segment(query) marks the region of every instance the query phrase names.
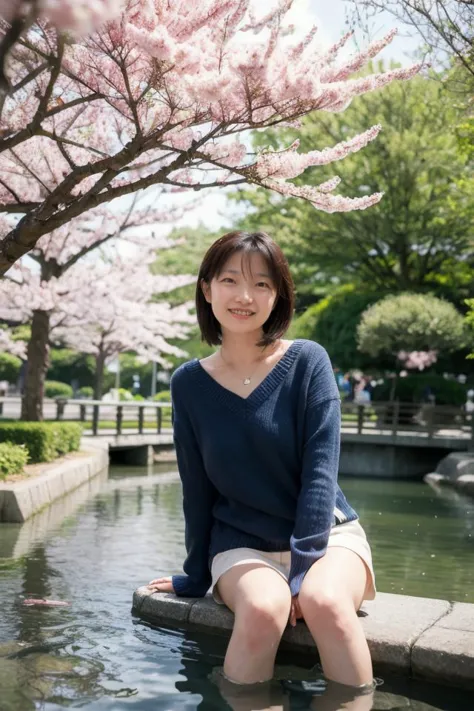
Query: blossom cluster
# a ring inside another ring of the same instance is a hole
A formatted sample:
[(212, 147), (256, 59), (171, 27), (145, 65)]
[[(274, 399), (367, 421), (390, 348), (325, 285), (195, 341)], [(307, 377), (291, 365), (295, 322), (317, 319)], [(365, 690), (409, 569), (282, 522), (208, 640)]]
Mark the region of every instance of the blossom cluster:
[(380, 200), (380, 193), (350, 197), (332, 194), (338, 183), (337, 177), (319, 187), (297, 186), (290, 182), (308, 168), (341, 160), (376, 138), (381, 126), (373, 126), (335, 146), (318, 146), (304, 154), (296, 143), (280, 152), (264, 151), (255, 156), (238, 136), (247, 130), (298, 124), (303, 117), (314, 111), (343, 111), (353, 98), (397, 80), (407, 80), (420, 70), (419, 66), (351, 77), (392, 40), (394, 32), (347, 58), (340, 58), (340, 50), (349, 39), (350, 32), (328, 49), (320, 44), (315, 26), (310, 28), (303, 40), (293, 40), (293, 28), (284, 22), (293, 0), (276, 0), (263, 12), (257, 0), (202, 0), (197, 4), (182, 0), (124, 0), (120, 15), (86, 35), (65, 38), (56, 28), (72, 23), (79, 27), (85, 18), (105, 17), (116, 5), (110, 0), (43, 0), (41, 11), (57, 24), (40, 20), (8, 55), (7, 69), (13, 89), (0, 106), (0, 213), (24, 215), (0, 241), (0, 274), (34, 246), (41, 237), (88, 210), (154, 185), (161, 185), (166, 193), (185, 188), (225, 187), (247, 182), (310, 201), (316, 208), (330, 212), (364, 209)]
[(15, 356), (22, 358), (26, 358), (26, 343), (21, 340), (13, 340), (9, 332), (5, 329), (0, 329), (0, 353), (8, 353)]
[(17, 265), (10, 272), (16, 280), (6, 279), (0, 280), (0, 318), (30, 323), (34, 311), (46, 311), (49, 315), (51, 341), (64, 344), (83, 352), (96, 355), (100, 352), (112, 358), (122, 351), (132, 350), (146, 360), (156, 360), (164, 365), (168, 364), (163, 354), (184, 355), (183, 351), (169, 343), (168, 339), (185, 338), (195, 321), (188, 303), (173, 308), (166, 301), (152, 301), (153, 297), (193, 282), (195, 277), (186, 275), (168, 276), (151, 274), (150, 267), (156, 256), (153, 250), (126, 258), (118, 256), (108, 262), (83, 259), (77, 262), (61, 276), (44, 281), (37, 271)]
[(435, 363), (437, 359), (438, 354), (436, 350), (419, 351), (413, 351), (409, 352), (404, 350), (398, 352), (397, 356), (399, 361), (403, 362), (405, 367), (409, 369), (417, 369), (421, 371)]

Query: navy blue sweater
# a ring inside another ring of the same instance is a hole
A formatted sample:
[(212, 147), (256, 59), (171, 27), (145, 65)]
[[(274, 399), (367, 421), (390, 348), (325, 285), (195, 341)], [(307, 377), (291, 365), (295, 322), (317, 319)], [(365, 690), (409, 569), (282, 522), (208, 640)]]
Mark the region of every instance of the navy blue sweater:
[(340, 398), (328, 354), (320, 344), (297, 338), (265, 378), (247, 398), (242, 398), (221, 385), (194, 359), (180, 366), (172, 376), (171, 385), (174, 436), (179, 472), (182, 482), (187, 556), (183, 566), (185, 575), (173, 575), (174, 590), (178, 596), (203, 597), (211, 585), (210, 567), (214, 554), (241, 546), (267, 551), (291, 550), (290, 588), (293, 595), (298, 595), (304, 576), (313, 563), (325, 554), (331, 527), (358, 518), (357, 514), (346, 500), (337, 483), (340, 443)]

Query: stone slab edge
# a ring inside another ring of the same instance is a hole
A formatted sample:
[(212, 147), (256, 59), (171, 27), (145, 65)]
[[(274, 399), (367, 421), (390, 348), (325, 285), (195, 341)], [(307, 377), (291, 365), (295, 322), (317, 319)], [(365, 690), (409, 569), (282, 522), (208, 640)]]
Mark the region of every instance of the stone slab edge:
[[(375, 601), (365, 601), (359, 614), (375, 666), (392, 669), (407, 676), (428, 679), (450, 686), (474, 689), (474, 605), (463, 603), (451, 603), (447, 601), (382, 593), (378, 593)], [(228, 634), (233, 627), (233, 615), (226, 607), (217, 605), (209, 595), (201, 599), (179, 598), (172, 594), (151, 593), (146, 586), (135, 590), (133, 597), (132, 612), (152, 623), (170, 625), (197, 625), (213, 632)], [(317, 654), (314, 642), (304, 622), (299, 621), (295, 628), (288, 626), (282, 638), (282, 646), (311, 654)]]
[(474, 690), (474, 604), (455, 602), (450, 605), (449, 611), (420, 635), (412, 649), (412, 671), (414, 676), (433, 680), (446, 679), (453, 685), (462, 686)]
[(0, 523), (7, 522), (21, 523), (53, 501), (73, 490), (102, 471), (110, 463), (107, 449), (82, 447), (80, 451), (87, 451), (87, 456), (77, 459), (73, 459), (60, 462), (51, 462), (44, 473), (29, 480), (22, 481), (11, 484), (5, 483), (0, 484)]

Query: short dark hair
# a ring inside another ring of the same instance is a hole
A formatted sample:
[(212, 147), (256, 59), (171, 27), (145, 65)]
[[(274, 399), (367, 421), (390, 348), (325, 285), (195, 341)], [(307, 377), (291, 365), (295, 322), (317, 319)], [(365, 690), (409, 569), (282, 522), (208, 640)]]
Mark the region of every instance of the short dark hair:
[(229, 258), (236, 252), (242, 252), (247, 255), (260, 252), (267, 264), (277, 292), (275, 304), (269, 317), (263, 326), (263, 336), (257, 345), (264, 346), (272, 344), (286, 332), (292, 320), (295, 300), (294, 285), (287, 260), (278, 244), (266, 233), (262, 231), (254, 232), (234, 231), (225, 234), (215, 241), (206, 252), (199, 270), (195, 297), (197, 314), (202, 340), (211, 345), (218, 345), (222, 339), (221, 327), (204, 295), (202, 288), (202, 281), (210, 284), (213, 278), (219, 275)]

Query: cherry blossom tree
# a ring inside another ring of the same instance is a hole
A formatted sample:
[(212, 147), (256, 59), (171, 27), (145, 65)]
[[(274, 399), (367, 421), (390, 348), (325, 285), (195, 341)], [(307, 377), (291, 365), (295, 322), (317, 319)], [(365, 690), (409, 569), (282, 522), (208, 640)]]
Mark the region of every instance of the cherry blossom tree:
[[(49, 362), (49, 351), (52, 332), (61, 322), (69, 303), (64, 295), (70, 294), (75, 278), (78, 285), (87, 284), (94, 272), (89, 259), (84, 267), (79, 268), (82, 261), (94, 250), (103, 250), (108, 242), (125, 242), (143, 252), (143, 264), (147, 266), (147, 255), (152, 254), (155, 260), (157, 249), (167, 247), (173, 244), (167, 238), (154, 236), (152, 225), (178, 219), (182, 213), (182, 208), (168, 209), (165, 213), (154, 208), (140, 209), (135, 196), (126, 210), (119, 210), (115, 204), (108, 206), (104, 205), (89, 211), (41, 238), (28, 256), (36, 263), (32, 268), (23, 260), (19, 261), (0, 282), (0, 317), (18, 323), (31, 322), (31, 335), (27, 351), (28, 366), (22, 402), (22, 420), (41, 420), (44, 383)], [(75, 297), (79, 303), (83, 297), (78, 293)], [(148, 226), (147, 235), (139, 234)], [(170, 289), (176, 283), (169, 278)], [(81, 280), (77, 281), (77, 273), (82, 273)], [(70, 279), (67, 273), (73, 269)], [(151, 282), (143, 282), (151, 287)]]
[(124, 3), (119, 0), (0, 0), (0, 91), (4, 91), (10, 88), (5, 71), (5, 59), (8, 53), (18, 40), (35, 22), (45, 19), (54, 24), (59, 31), (64, 30), (84, 32), (119, 14)]
[[(92, 354), (96, 362), (95, 398), (99, 399), (102, 394), (104, 366), (124, 351), (134, 351), (143, 362), (158, 361), (163, 367), (171, 367), (171, 362), (166, 360), (166, 355), (185, 357), (187, 352), (169, 343), (166, 339), (185, 339), (197, 321), (190, 311), (191, 303), (173, 307), (162, 301), (150, 301), (151, 295), (165, 292), (194, 281), (194, 277), (180, 276), (170, 277), (152, 276), (141, 256), (134, 266), (120, 258), (110, 264), (98, 263), (92, 269), (85, 262), (73, 277), (75, 283), (83, 283), (87, 280), (86, 288), (79, 287), (79, 302), (73, 297), (63, 321), (54, 332), (54, 339), (80, 352)], [(72, 286), (71, 295), (75, 292)]]
[(383, 87), (396, 79), (410, 79), (421, 66), (353, 77), (392, 40), (394, 32), (345, 59), (339, 53), (350, 38), (349, 32), (330, 48), (319, 46), (316, 27), (311, 27), (303, 39), (295, 39), (285, 19), (294, 0), (279, 0), (262, 14), (261, 5), (254, 0), (203, 0), (197, 4), (181, 0), (126, 0), (121, 14), (93, 33), (78, 38), (63, 34), (46, 19), (40, 19), (19, 38), (7, 55), (6, 69), (12, 89), (0, 101), (0, 214), (18, 216), (14, 225), (0, 231), (0, 275), (6, 272), (17, 260), (34, 248), (38, 240), (94, 207), (158, 184), (164, 191), (232, 187), (246, 182), (304, 199), (318, 209), (333, 212), (367, 208), (381, 200), (382, 193), (349, 197), (333, 194), (339, 182), (338, 176), (317, 186), (296, 186), (290, 181), (310, 167), (336, 162), (375, 139), (382, 126), (376, 125), (337, 144), (300, 154), (297, 141), (280, 151), (250, 152), (239, 136), (249, 130), (289, 124), (297, 127), (300, 118), (312, 111), (343, 111), (355, 96)]

